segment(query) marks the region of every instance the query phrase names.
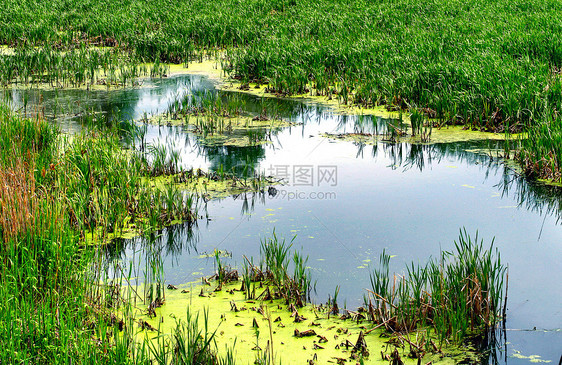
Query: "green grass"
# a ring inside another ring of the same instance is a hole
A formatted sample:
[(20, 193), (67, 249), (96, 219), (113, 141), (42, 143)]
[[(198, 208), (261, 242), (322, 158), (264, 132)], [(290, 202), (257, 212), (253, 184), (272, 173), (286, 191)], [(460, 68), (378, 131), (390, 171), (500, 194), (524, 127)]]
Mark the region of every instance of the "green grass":
[[(89, 300), (88, 283), (85, 279), (86, 267), (95, 258), (94, 251), (85, 251), (78, 244), (79, 234), (72, 226), (63, 205), (58, 202), (58, 188), (53, 195), (40, 180), (35, 178), (35, 170), (42, 171), (49, 168), (55, 153), (55, 132), (42, 120), (22, 120), (11, 116), (5, 109), (0, 116), (0, 134), (19, 132), (2, 141), (0, 209), (1, 213), (0, 228), (2, 233), (0, 290), (5, 300), (1, 302), (2, 318), (0, 328), (3, 350), (0, 359), (3, 363), (48, 363), (67, 362), (71, 359), (84, 363), (104, 361), (105, 356), (90, 338), (96, 335), (95, 330), (85, 330), (87, 318), (104, 316), (100, 312), (95, 313)], [(99, 341), (107, 343), (105, 334)], [(116, 349), (115, 354), (122, 353), (123, 349)]]
[(527, 138), (520, 138), (521, 147), (517, 153), (516, 158), (523, 168), (523, 171), (529, 176), (535, 178), (546, 179), (558, 183), (562, 182), (562, 117), (561, 119), (556, 112), (543, 121), (533, 126), (530, 130)]
[[(478, 129), (497, 131), (518, 131), (541, 123), (556, 131), (561, 128), (551, 124), (550, 115), (561, 108), (562, 22), (557, 15), (562, 9), (562, 3), (556, 0), (471, 1), (445, 0), (404, 0), (379, 2), (328, 0), (312, 2), (288, 0), (265, 1), (261, 0), (239, 1), (229, 0), (174, 2), (159, 0), (148, 3), (137, 0), (124, 2), (80, 0), (71, 7), (64, 1), (56, 0), (48, 7), (36, 0), (15, 1), (1, 0), (3, 12), (0, 16), (0, 43), (15, 48), (15, 54), (0, 56), (0, 79), (3, 83), (44, 81), (55, 85), (97, 83), (96, 72), (103, 71), (109, 84), (133, 84), (136, 76), (163, 74), (161, 62), (180, 63), (202, 58), (204, 54), (220, 55), (223, 68), (244, 84), (252, 82), (266, 85), (270, 92), (285, 95), (311, 92), (348, 103), (355, 103), (367, 106), (385, 105), (392, 109), (422, 110), (442, 123), (466, 124)], [(550, 159), (551, 149), (525, 155), (526, 162), (548, 170), (542, 174), (559, 180), (558, 161), (541, 162), (542, 158)], [(556, 139), (531, 129), (545, 145), (556, 144)], [(146, 61), (155, 62), (155, 69), (148, 71), (138, 65)], [(547, 172), (551, 165), (556, 170), (552, 173)], [(107, 47), (103, 51), (92, 47)]]
[(121, 87), (128, 86), (135, 86), (138, 78), (144, 76), (161, 76), (166, 73), (166, 68), (157, 63), (149, 70), (146, 65), (141, 65), (138, 59), (116, 49), (99, 49), (82, 47), (63, 52), (47, 47), (39, 48), (16, 48), (12, 54), (0, 56), (0, 84), (4, 86), (11, 84), (21, 84), (26, 86), (37, 84), (46, 84), (52, 87), (75, 87), (84, 86), (91, 87), (96, 85), (115, 86)]
[(80, 1), (70, 9), (65, 2), (56, 1), (47, 9), (34, 0), (16, 3), (3, 0), (4, 11), (1, 17), (0, 43), (20, 47), (32, 45), (49, 46), (72, 50), (93, 45), (118, 46), (136, 59), (184, 62), (197, 50), (216, 48), (228, 49), (224, 63), (241, 80), (265, 82), (272, 91), (283, 93), (301, 93), (314, 86), (320, 94), (336, 94), (341, 100), (369, 105), (392, 104), (401, 107), (415, 106), (433, 109), (439, 118), (473, 124), (486, 128), (499, 128), (507, 119), (512, 125), (538, 120), (543, 112), (560, 104), (556, 91), (557, 71), (562, 65), (562, 49), (560, 45), (561, 22), (556, 16), (562, 6), (558, 1), (518, 0), (507, 3), (499, 1), (476, 1), (464, 3), (453, 0), (376, 2), (323, 0), (318, 2), (272, 1), (255, 0), (242, 2), (225, 0), (179, 3), (130, 1), (126, 3)]
[(308, 257), (304, 258), (300, 252), (292, 250), (293, 243), (297, 236), (294, 236), (292, 240), (288, 242), (283, 238), (278, 236), (274, 230), (271, 237), (267, 237), (261, 240), (260, 245), (260, 250), (261, 258), (259, 266), (253, 264), (253, 259), (244, 261), (244, 273), (242, 276), (242, 288), (247, 299), (252, 299), (256, 298), (256, 283), (265, 284), (266, 290), (259, 294), (258, 298), (268, 297), (273, 298), (283, 298), (287, 304), (291, 303), (299, 307), (304, 306), (309, 298), (312, 285), (310, 270), (307, 266)]
[[(232, 363), (231, 358), (219, 359), (214, 354), (214, 343), (209, 343), (210, 329), (198, 330), (197, 320), (179, 324), (172, 344), (178, 350), (169, 355), (169, 348), (134, 342), (137, 324), (129, 317), (131, 301), (121, 297), (119, 288), (129, 280), (123, 274), (110, 277), (102, 264), (103, 252), (98, 245), (85, 244), (83, 237), (91, 230), (100, 230), (105, 233), (121, 229), (126, 218), (135, 217), (146, 224), (145, 231), (150, 232), (172, 220), (194, 220), (194, 205), (173, 195), (173, 205), (163, 193), (156, 193), (140, 178), (150, 174), (151, 165), (133, 153), (123, 153), (117, 131), (97, 129), (66, 142), (59, 132), (42, 119), (24, 119), (14, 116), (5, 107), (0, 107), (0, 238), (0, 293), (3, 299), (0, 304), (0, 362), (14, 364), (47, 364), (150, 363), (151, 359), (160, 364), (179, 363), (195, 354), (206, 364)], [(156, 247), (147, 261), (147, 280), (155, 284), (147, 294), (148, 301), (162, 296), (162, 254)]]
[[(430, 260), (426, 265), (410, 265), (406, 267), (406, 274), (391, 276), (389, 270), (390, 256), (383, 251), (380, 257), (379, 265), (371, 274), (371, 288), (367, 306), (371, 319), (391, 332), (404, 335), (417, 330), (431, 329), (441, 345), (449, 340), (458, 343), (470, 335), (485, 333), (496, 326), (502, 320), (505, 313), (505, 291), (507, 287), (506, 267), (501, 261), (499, 252), (493, 248), (493, 241), (487, 248), (477, 234), (473, 237), (469, 236), (466, 231), (462, 229), (453, 251), (442, 251), (439, 258)], [(416, 337), (419, 344), (430, 345), (429, 335), (421, 338)]]
[(184, 117), (188, 115), (196, 116), (201, 115), (224, 117), (234, 117), (240, 115), (245, 108), (245, 100), (236, 94), (228, 97), (223, 96), (221, 93), (208, 91), (189, 93), (180, 99), (176, 99), (168, 108), (167, 114), (173, 119), (177, 119), (181, 116)]

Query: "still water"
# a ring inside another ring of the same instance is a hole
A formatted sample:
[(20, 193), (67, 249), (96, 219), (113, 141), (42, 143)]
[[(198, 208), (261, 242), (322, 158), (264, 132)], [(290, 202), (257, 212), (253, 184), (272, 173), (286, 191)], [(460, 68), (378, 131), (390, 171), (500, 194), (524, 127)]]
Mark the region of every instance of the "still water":
[[(162, 232), (161, 240), (166, 248), (165, 271), (166, 282), (175, 284), (189, 282), (213, 272), (213, 260), (201, 255), (219, 249), (233, 254), (224, 261), (235, 267), (241, 267), (244, 255), (258, 259), (260, 239), (271, 236), (274, 228), (278, 235), (290, 239), (296, 235), (294, 246), (306, 255), (317, 287), (313, 297), (316, 302), (325, 301), (340, 286), (341, 307), (354, 308), (362, 304), (362, 297), (369, 285), (369, 273), (384, 248), (392, 256), (391, 268), (400, 274), (409, 262), (424, 263), (441, 250), (450, 250), (461, 229), (495, 244), (501, 253), (502, 261), (509, 265), (509, 284), (506, 340), (496, 352), (500, 363), (527, 364), (532, 360), (557, 364), (562, 353), (562, 226), (560, 222), (562, 195), (558, 189), (528, 182), (500, 162), (478, 152), (499, 148), (498, 142), (480, 141), (429, 145), (391, 144), (382, 142), (372, 145), (330, 140), (320, 134), (373, 130), (374, 126), (383, 127), (389, 121), (379, 118), (339, 115), (327, 107), (315, 103), (257, 97), (241, 93), (249, 111), (256, 113), (265, 108), (297, 125), (272, 133), (268, 144), (247, 147), (209, 146), (182, 127), (148, 126), (146, 135), (149, 143), (170, 143), (182, 154), (182, 166), (231, 171), (252, 170), (285, 179), (286, 184), (263, 194), (249, 194), (207, 202), (206, 218), (189, 228), (175, 227)], [(41, 111), (69, 133), (81, 130), (80, 116), (88, 112), (98, 112), (136, 120), (165, 111), (172, 102), (189, 92), (214, 89), (213, 83), (200, 76), (183, 75), (160, 80), (147, 81), (143, 88), (107, 91), (63, 90), (9, 90), (2, 95), (14, 108), (27, 113)], [(115, 243), (118, 258), (135, 261), (142, 248), (141, 239)], [(224, 92), (223, 98), (231, 97), (234, 93)]]

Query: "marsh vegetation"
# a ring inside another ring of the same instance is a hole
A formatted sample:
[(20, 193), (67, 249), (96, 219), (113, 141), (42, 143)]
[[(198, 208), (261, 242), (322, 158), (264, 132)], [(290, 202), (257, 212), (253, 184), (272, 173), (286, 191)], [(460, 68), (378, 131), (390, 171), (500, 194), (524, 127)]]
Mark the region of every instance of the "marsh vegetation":
[[(142, 362), (153, 355), (142, 352), (130, 358), (134, 327), (121, 314), (120, 284), (108, 279), (101, 263), (100, 243), (117, 238), (150, 233), (172, 223), (195, 224), (198, 218), (199, 196), (185, 191), (180, 182), (157, 186), (150, 181), (155, 176), (170, 175), (180, 180), (193, 173), (179, 170), (173, 156), (161, 147), (141, 152), (130, 145), (128, 150), (123, 150), (124, 136), (135, 132), (136, 125), (93, 123), (92, 128), (70, 139), (39, 116), (29, 119), (20, 118), (4, 107), (0, 111), (1, 161), (0, 218), (2, 239), (2, 289), (4, 297), (12, 299), (3, 302), (4, 321), (1, 327), (4, 349), (2, 355), (6, 361), (45, 363), (64, 362), (94, 363), (104, 361)], [(211, 354), (191, 322), (177, 334), (188, 343), (187, 352), (199, 347), (202, 353)], [(153, 257), (150, 281), (158, 277), (158, 251)], [(150, 291), (150, 297), (157, 298), (159, 293)], [(259, 182), (245, 189), (261, 186)], [(216, 180), (229, 178), (223, 175)], [(120, 277), (126, 283), (127, 277)]]
[[(279, 363), (280, 346), (286, 341), (292, 352), (313, 364), (325, 361), (320, 352), (331, 346), (330, 361), (374, 361), (375, 357), (392, 364), (439, 360), (450, 356), (455, 361), (485, 361), (496, 345), (495, 330), (506, 322), (507, 270), (494, 246), (463, 230), (452, 248), (421, 265), (412, 263), (393, 275), (390, 256), (383, 249), (378, 264), (370, 267), (370, 285), (358, 310), (348, 309), (336, 283), (326, 303), (317, 304), (318, 295), (307, 255), (274, 231), (259, 241), (260, 258), (247, 257), (231, 267), (213, 250), (215, 273), (193, 292), (192, 286), (169, 284), (165, 275), (166, 257), (186, 250), (177, 240), (197, 241), (193, 229), (201, 219), (211, 220), (204, 204), (230, 197), (243, 201), (241, 216), (250, 216), (256, 203), (275, 196), (284, 179), (268, 176), (258, 169), (267, 152), (284, 148), (274, 140), (284, 133), (302, 134), (299, 144), (318, 135), (355, 143), (358, 159), (372, 145), (372, 155), (384, 155), (392, 168), (423, 170), (432, 160), (466, 156), (473, 164), (491, 164), (493, 154), (518, 162), (524, 176), (510, 172), (498, 186), (506, 195), (515, 188), (520, 207), (561, 217), (557, 188), (526, 181), (525, 177), (562, 183), (562, 124), (557, 111), (562, 109), (560, 2), (525, 0), (461, 3), (453, 0), (376, 2), (327, 0), (312, 2), (281, 0), (161, 2), (78, 2), (70, 7), (65, 1), (54, 0), (48, 8), (36, 0), (16, 2), (3, 1), (0, 19), (0, 83), (6, 92), (25, 89), (94, 91), (140, 90), (148, 79), (168, 79), (174, 63), (188, 73), (193, 63), (210, 59), (234, 92), (204, 89), (176, 95), (165, 108), (136, 119), (103, 111), (55, 111), (48, 122), (42, 111), (42, 95), (33, 107), (24, 95), (19, 111), (0, 105), (0, 297), (1, 363), (89, 363), (230, 364), (240, 360), (269, 365)], [(225, 339), (215, 315), (201, 308), (218, 302), (220, 324), (233, 314), (245, 320), (236, 323), (252, 356), (239, 358), (232, 347), (222, 351)], [(350, 133), (345, 114), (331, 132), (305, 129), (311, 117), (321, 124), (324, 106), (347, 106), (356, 116)], [(208, 170), (191, 166), (184, 151), (163, 139), (173, 132), (191, 137), (191, 148), (207, 158)], [(268, 97), (306, 97), (319, 103), (315, 112), (292, 113), (305, 106), (289, 103), (290, 111), (280, 110)], [(144, 244), (129, 251), (142, 254), (142, 270), (124, 264), (128, 239), (139, 236)], [(466, 140), (489, 139), (488, 151), (448, 149), (459, 137)], [(54, 125), (60, 116), (80, 119), (80, 132), (69, 134)], [(369, 115), (384, 110), (397, 119), (377, 119)], [(288, 143), (299, 157), (311, 155)]]
[[(147, 4), (133, 1), (123, 6), (109, 3), (89, 4), (68, 11), (64, 2), (55, 1), (48, 11), (34, 0), (6, 5), (1, 19), (0, 44), (8, 46), (0, 55), (2, 83), (40, 81), (56, 86), (104, 83), (126, 85), (142, 75), (164, 75), (163, 62), (184, 63), (207, 56), (220, 57), (223, 69), (245, 87), (250, 83), (266, 86), (268, 91), (280, 95), (313, 94), (370, 107), (382, 105), (392, 110), (410, 109), (424, 114), (440, 123), (467, 125), (475, 129), (499, 132), (528, 130), (546, 151), (524, 152), (534, 144), (524, 146), (520, 159), (529, 173), (545, 178), (559, 180), (555, 135), (559, 129), (556, 114), (560, 107), (560, 65), (558, 2), (517, 1), (506, 4), (498, 1), (463, 4), (447, 0), (430, 3), (419, 1), (370, 3), (360, 2), (323, 1), (312, 3), (281, 0), (240, 2), (223, 0), (210, 3), (202, 1), (171, 5), (158, 2)], [(152, 62), (151, 70), (140, 64)], [(92, 14), (99, 20), (92, 24)], [(95, 76), (102, 72), (104, 80)]]

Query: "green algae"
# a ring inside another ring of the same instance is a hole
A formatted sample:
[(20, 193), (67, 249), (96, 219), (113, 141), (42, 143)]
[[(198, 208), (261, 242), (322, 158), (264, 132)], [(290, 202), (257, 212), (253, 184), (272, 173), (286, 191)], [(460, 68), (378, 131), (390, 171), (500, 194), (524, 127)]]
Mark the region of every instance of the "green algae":
[(522, 352), (515, 350), (513, 354), (509, 357), (511, 357), (519, 359), (526, 359), (530, 361), (532, 363), (548, 363), (552, 362), (551, 360), (547, 360), (541, 359), (541, 356), (537, 355), (531, 355), (527, 356), (520, 353)]
[(279, 184), (279, 181), (269, 177), (255, 177), (243, 179), (230, 175), (226, 175), (222, 177), (212, 173), (205, 173), (200, 170), (199, 174), (189, 174), (188, 177), (184, 177), (180, 174), (174, 175), (164, 175), (150, 178), (146, 181), (154, 189), (165, 190), (167, 186), (173, 185), (179, 189), (202, 197), (206, 200), (225, 198), (231, 196), (235, 196), (246, 193), (258, 193), (271, 186)]
[[(171, 336), (178, 320), (186, 321), (188, 310), (192, 316), (199, 314), (199, 318), (207, 317), (206, 327), (211, 331), (216, 331), (215, 338), (220, 355), (233, 346), (236, 363), (251, 364), (259, 357), (263, 357), (265, 353), (274, 358), (274, 363), (304, 363), (310, 360), (317, 364), (354, 362), (373, 363), (388, 363), (395, 349), (405, 364), (419, 363), (417, 358), (410, 358), (411, 349), (407, 342), (412, 341), (423, 332), (398, 337), (391, 336), (380, 328), (375, 328), (370, 322), (360, 319), (361, 313), (352, 311), (348, 312), (352, 318), (345, 319), (330, 314), (325, 306), (308, 305), (297, 309), (287, 306), (283, 300), (246, 300), (243, 293), (238, 290), (240, 283), (225, 285), (221, 291), (216, 291), (213, 286), (190, 284), (181, 285), (175, 290), (166, 290), (164, 304), (155, 310), (156, 317), (149, 316), (145, 311), (137, 310), (135, 320), (148, 322), (156, 331), (137, 329), (137, 340), (153, 340), (157, 337)], [(464, 359), (476, 361), (477, 355), (471, 347), (445, 347), (439, 352), (425, 355), (421, 361), (448, 364), (452, 364)], [(361, 351), (357, 346), (361, 333), (364, 337), (367, 351)], [(260, 293), (266, 289), (261, 288), (256, 292)]]
[(213, 250), (215, 251), (209, 253), (207, 252), (202, 253), (197, 257), (202, 259), (205, 258), (215, 258), (218, 252), (219, 257), (222, 258), (228, 258), (232, 257), (232, 253), (228, 251), (224, 250)]
[(83, 243), (87, 245), (93, 245), (106, 244), (116, 239), (132, 239), (141, 236), (144, 232), (153, 230), (156, 228), (163, 228), (185, 223), (181, 220), (173, 220), (167, 223), (163, 223), (158, 227), (151, 227), (147, 218), (136, 218), (135, 223), (131, 222), (131, 216), (126, 216), (120, 228), (112, 232), (106, 232), (100, 227), (96, 228), (96, 229), (84, 232), (84, 236), (82, 239)]
[(271, 135), (284, 128), (296, 125), (295, 123), (279, 119), (268, 119), (255, 116), (237, 116), (233, 117), (206, 115), (196, 116), (188, 115), (184, 117), (172, 117), (164, 114), (140, 120), (153, 125), (182, 126), (187, 127), (190, 132), (200, 137), (199, 141), (202, 145), (209, 146), (231, 146), (244, 147), (267, 144), (271, 144)]
[(221, 67), (220, 60), (212, 58), (207, 58), (199, 61), (193, 61), (183, 64), (165, 64), (169, 71), (169, 75), (172, 76), (189, 74), (202, 75), (214, 82), (218, 87), (225, 83), (224, 73)]
[(379, 134), (361, 133), (345, 133), (339, 134), (325, 133), (320, 136), (333, 140), (351, 142), (369, 145), (374, 145), (380, 142), (405, 142), (413, 144), (424, 144), (449, 143), (471, 141), (496, 140), (499, 141), (506, 140), (506, 135), (502, 134), (469, 130), (461, 126), (447, 126), (440, 128), (432, 128), (429, 141), (423, 140), (422, 136), (400, 135), (393, 137)]
[(251, 83), (246, 87), (237, 80), (225, 78), (219, 86), (223, 90), (248, 94), (265, 98), (276, 98), (293, 100), (297, 100), (306, 103), (314, 103), (332, 108), (337, 114), (344, 115), (357, 115), (376, 116), (391, 119), (397, 119), (404, 115), (404, 112), (394, 111), (390, 111), (383, 106), (371, 107), (369, 108), (354, 104), (350, 105), (342, 103), (335, 97), (319, 95), (312, 87), (310, 92), (303, 94), (295, 94), (288, 96), (284, 96), (268, 92), (268, 85), (257, 84)]
[(560, 188), (562, 188), (562, 184), (561, 182), (557, 182), (552, 180), (544, 179), (537, 179), (538, 182), (546, 185), (555, 187)]

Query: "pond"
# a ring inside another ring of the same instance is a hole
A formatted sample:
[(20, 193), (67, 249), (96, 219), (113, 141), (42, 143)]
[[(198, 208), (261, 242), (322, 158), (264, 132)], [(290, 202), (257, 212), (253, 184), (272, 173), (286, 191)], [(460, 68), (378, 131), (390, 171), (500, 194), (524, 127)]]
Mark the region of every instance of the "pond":
[[(562, 195), (559, 189), (527, 181), (501, 161), (489, 157), (489, 152), (502, 148), (502, 141), (477, 140), (451, 143), (418, 144), (377, 142), (372, 145), (324, 138), (323, 133), (367, 132), (385, 127), (389, 121), (379, 117), (342, 115), (327, 106), (314, 102), (260, 97), (233, 91), (221, 91), (223, 98), (242, 97), (248, 110), (256, 114), (264, 109), (296, 124), (271, 133), (267, 143), (243, 147), (205, 144), (201, 137), (182, 127), (147, 125), (146, 137), (149, 143), (168, 143), (181, 153), (182, 167), (232, 171), (240, 174), (254, 171), (285, 179), (285, 184), (260, 194), (248, 194), (206, 202), (206, 218), (191, 227), (172, 227), (163, 231), (160, 238), (165, 244), (165, 277), (167, 283), (187, 283), (213, 273), (214, 260), (203, 255), (217, 249), (231, 253), (224, 262), (240, 269), (244, 256), (259, 258), (260, 239), (271, 236), (272, 232), (289, 239), (296, 235), (294, 246), (306, 255), (317, 287), (312, 299), (316, 302), (325, 301), (340, 286), (340, 305), (354, 308), (361, 305), (365, 288), (370, 288), (369, 273), (384, 248), (392, 257), (391, 270), (402, 273), (407, 263), (423, 263), (443, 250), (451, 250), (462, 228), (474, 236), (476, 232), (487, 243), (493, 239), (504, 263), (509, 264), (509, 293), (505, 340), (495, 353), (500, 363), (558, 362), (562, 351), (562, 227), (561, 223)], [(3, 98), (15, 108), (28, 113), (41, 111), (68, 132), (76, 132), (82, 128), (79, 116), (92, 111), (135, 120), (166, 111), (171, 103), (189, 92), (213, 90), (215, 84), (202, 76), (182, 75), (145, 82), (142, 88), (110, 90), (32, 90), (12, 89), (4, 91)], [(141, 237), (133, 240), (113, 242), (109, 254), (124, 261), (135, 260), (143, 246)]]

